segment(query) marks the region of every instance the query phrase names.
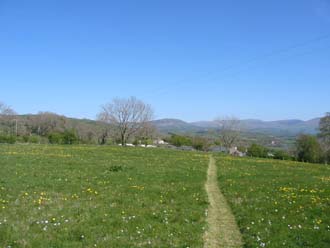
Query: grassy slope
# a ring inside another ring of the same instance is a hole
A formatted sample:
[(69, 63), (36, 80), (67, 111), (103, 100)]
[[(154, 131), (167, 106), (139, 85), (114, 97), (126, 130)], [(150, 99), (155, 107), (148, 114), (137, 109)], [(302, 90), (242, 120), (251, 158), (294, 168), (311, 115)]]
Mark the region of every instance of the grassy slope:
[(0, 186), (0, 247), (157, 247), (202, 247), (205, 222), (204, 212), (207, 207), (207, 199), (204, 189), (208, 159), (204, 154), (152, 149), (126, 149), (114, 147), (70, 146), (0, 146), (0, 165), (1, 169)]
[(307, 164), (292, 162), (244, 158), (243, 159), (217, 156), (217, 160), (219, 180), (220, 187), (232, 207), (235, 216), (242, 233), (247, 247), (330, 247), (330, 166)]

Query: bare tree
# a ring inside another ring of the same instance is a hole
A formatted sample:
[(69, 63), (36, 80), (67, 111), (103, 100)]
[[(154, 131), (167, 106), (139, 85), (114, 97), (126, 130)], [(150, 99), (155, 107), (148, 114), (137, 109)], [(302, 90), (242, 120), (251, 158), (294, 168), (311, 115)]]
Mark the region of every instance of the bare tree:
[(57, 131), (58, 132), (63, 132), (67, 128), (66, 124), (67, 126), (66, 120), (64, 116), (61, 116), (51, 112), (39, 112), (31, 121), (32, 128), (34, 132), (35, 133), (39, 135), (44, 136), (48, 135), (49, 133)]
[(112, 102), (107, 104), (102, 107), (102, 111), (98, 114), (98, 119), (111, 125), (120, 136), (121, 145), (125, 146), (127, 141), (134, 135), (140, 132), (145, 127), (147, 123), (151, 121), (153, 117), (153, 111), (150, 105), (146, 104), (142, 101), (135, 98), (135, 97), (131, 97), (127, 99), (116, 98)]
[(157, 133), (157, 131), (154, 125), (150, 122), (146, 122), (142, 127), (139, 132), (134, 136), (136, 136), (136, 140), (137, 138), (141, 144), (146, 145), (148, 145), (148, 141), (151, 140), (156, 137)]
[(16, 133), (17, 136), (18, 130), (18, 121), (15, 117), (17, 114), (12, 108), (1, 102), (0, 103), (0, 122), (1, 132), (8, 133)]
[(225, 148), (229, 149), (239, 141), (240, 135), (240, 120), (234, 117), (227, 117), (223, 118), (219, 118), (214, 121), (218, 124), (220, 135), (221, 142)]
[(16, 115), (16, 113), (13, 109), (1, 102), (0, 103), (0, 114), (1, 116), (5, 116)]

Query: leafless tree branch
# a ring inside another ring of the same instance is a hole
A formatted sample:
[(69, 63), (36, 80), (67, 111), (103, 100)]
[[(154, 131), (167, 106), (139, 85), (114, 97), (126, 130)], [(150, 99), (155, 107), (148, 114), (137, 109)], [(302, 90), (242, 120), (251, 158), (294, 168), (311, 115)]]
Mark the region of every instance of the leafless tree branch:
[(127, 141), (133, 136), (145, 128), (147, 123), (151, 121), (153, 117), (153, 111), (150, 105), (146, 104), (142, 101), (135, 98), (135, 97), (131, 97), (127, 99), (116, 98), (110, 103), (103, 105), (101, 111), (98, 116), (99, 120), (107, 123), (114, 127), (119, 134), (122, 145), (125, 146)]
[(214, 121), (218, 124), (220, 133), (220, 138), (222, 143), (224, 147), (228, 149), (230, 148), (237, 143), (240, 137), (240, 120), (235, 117), (226, 117), (222, 118), (218, 118)]

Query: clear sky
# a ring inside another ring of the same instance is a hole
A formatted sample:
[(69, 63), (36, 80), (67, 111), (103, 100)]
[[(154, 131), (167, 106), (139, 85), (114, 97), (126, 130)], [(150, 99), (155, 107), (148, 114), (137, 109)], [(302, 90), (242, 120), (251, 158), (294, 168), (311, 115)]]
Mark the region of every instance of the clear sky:
[(308, 119), (320, 116), (330, 109), (330, 0), (213, 0), (125, 0), (121, 1), (95, 0), (0, 0), (0, 100), (10, 105), (21, 114), (42, 111), (51, 111), (74, 117), (95, 118), (101, 105), (116, 97), (135, 96), (153, 105), (157, 118), (172, 117), (188, 121), (211, 120), (218, 116), (234, 115), (240, 118), (257, 118), (267, 120), (294, 118)]

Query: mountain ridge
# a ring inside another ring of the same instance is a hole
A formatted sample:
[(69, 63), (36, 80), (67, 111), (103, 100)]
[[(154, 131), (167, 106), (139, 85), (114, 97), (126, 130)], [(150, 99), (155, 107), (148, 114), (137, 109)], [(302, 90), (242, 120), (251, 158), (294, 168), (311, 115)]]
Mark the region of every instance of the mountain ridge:
[[(276, 136), (289, 136), (291, 137), (296, 136), (302, 133), (309, 134), (316, 134), (318, 131), (318, 127), (320, 118), (315, 118), (305, 121), (296, 119), (292, 119), (275, 121), (266, 121), (255, 119), (248, 119), (240, 120), (240, 129), (242, 132), (253, 133), (257, 133)], [(191, 134), (206, 133), (212, 131), (218, 131), (220, 128), (218, 124), (214, 121), (207, 121), (187, 122), (180, 119), (170, 118), (165, 118), (152, 121), (151, 122), (161, 134), (177, 133), (180, 134)], [(75, 127), (79, 122), (92, 128), (94, 126), (100, 126), (105, 125), (95, 120), (83, 118), (76, 118), (61, 116), (59, 116), (67, 119)], [(17, 115), (16, 118), (21, 126), (28, 121), (34, 120), (38, 115), (26, 114), (28, 115)]]
[[(316, 134), (318, 129), (320, 118), (315, 118), (305, 121), (297, 119), (292, 119), (273, 121), (265, 121), (257, 119), (246, 119), (240, 120), (240, 127), (242, 131), (259, 133), (275, 135), (283, 135), (294, 136), (298, 135), (302, 133), (311, 134)], [(210, 130), (214, 130), (219, 129), (219, 125), (214, 121), (208, 121), (186, 122), (179, 119), (174, 119), (166, 118), (164, 119), (159, 119), (152, 122), (156, 127), (159, 131), (168, 133), (175, 132), (204, 132)]]

